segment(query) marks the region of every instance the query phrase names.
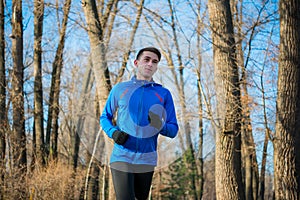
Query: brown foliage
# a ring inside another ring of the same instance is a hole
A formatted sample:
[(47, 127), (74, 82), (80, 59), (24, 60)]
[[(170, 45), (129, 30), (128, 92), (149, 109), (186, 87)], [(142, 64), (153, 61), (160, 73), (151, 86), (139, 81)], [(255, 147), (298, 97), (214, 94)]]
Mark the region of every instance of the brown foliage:
[(81, 188), (84, 184), (83, 185), (84, 179), (84, 171), (79, 169), (77, 171), (75, 176), (71, 165), (66, 164), (58, 161), (59, 162), (53, 162), (49, 164), (47, 168), (43, 169), (36, 169), (27, 181), (28, 185), (29, 195), (30, 193), (30, 199), (45, 199), (49, 200), (66, 199), (64, 200), (71, 199), (79, 199)]

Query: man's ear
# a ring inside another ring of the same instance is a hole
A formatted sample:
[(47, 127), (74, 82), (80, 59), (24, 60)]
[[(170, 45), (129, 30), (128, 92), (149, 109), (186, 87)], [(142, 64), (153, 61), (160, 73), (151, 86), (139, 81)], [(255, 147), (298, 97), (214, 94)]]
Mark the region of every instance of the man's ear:
[(134, 64), (137, 68), (138, 64), (138, 60), (134, 60)]

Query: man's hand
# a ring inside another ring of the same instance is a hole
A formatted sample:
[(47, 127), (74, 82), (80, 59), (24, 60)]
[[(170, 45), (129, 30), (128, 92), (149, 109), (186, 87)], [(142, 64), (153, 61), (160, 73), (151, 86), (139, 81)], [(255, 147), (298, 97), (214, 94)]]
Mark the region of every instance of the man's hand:
[(157, 129), (161, 129), (162, 125), (162, 120), (159, 115), (156, 114), (151, 111), (149, 111), (148, 116), (148, 120), (151, 126), (155, 127)]
[(120, 145), (124, 144), (127, 140), (129, 136), (128, 134), (122, 131), (116, 130), (115, 132), (114, 130), (112, 137), (115, 142), (116, 143)]

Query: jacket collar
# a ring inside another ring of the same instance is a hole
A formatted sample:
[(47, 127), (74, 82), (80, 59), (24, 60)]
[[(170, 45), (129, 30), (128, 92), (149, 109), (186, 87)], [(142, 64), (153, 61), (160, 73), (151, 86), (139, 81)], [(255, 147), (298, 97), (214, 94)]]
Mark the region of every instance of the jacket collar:
[(136, 78), (136, 75), (134, 75), (131, 79), (131, 80), (133, 83), (145, 86), (162, 86), (159, 84), (154, 82), (153, 77), (151, 81), (145, 80), (140, 80)]

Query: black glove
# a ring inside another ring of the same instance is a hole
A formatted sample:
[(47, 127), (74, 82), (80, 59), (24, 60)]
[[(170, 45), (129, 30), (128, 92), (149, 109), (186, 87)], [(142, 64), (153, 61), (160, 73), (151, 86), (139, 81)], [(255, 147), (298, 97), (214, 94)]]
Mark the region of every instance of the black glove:
[(161, 129), (162, 124), (162, 120), (159, 115), (156, 114), (151, 111), (149, 111), (148, 116), (148, 120), (151, 126), (155, 127), (157, 129)]
[(129, 136), (128, 134), (122, 131), (116, 130), (115, 132), (114, 130), (112, 137), (115, 142), (116, 143), (120, 145), (124, 144), (127, 140)]

